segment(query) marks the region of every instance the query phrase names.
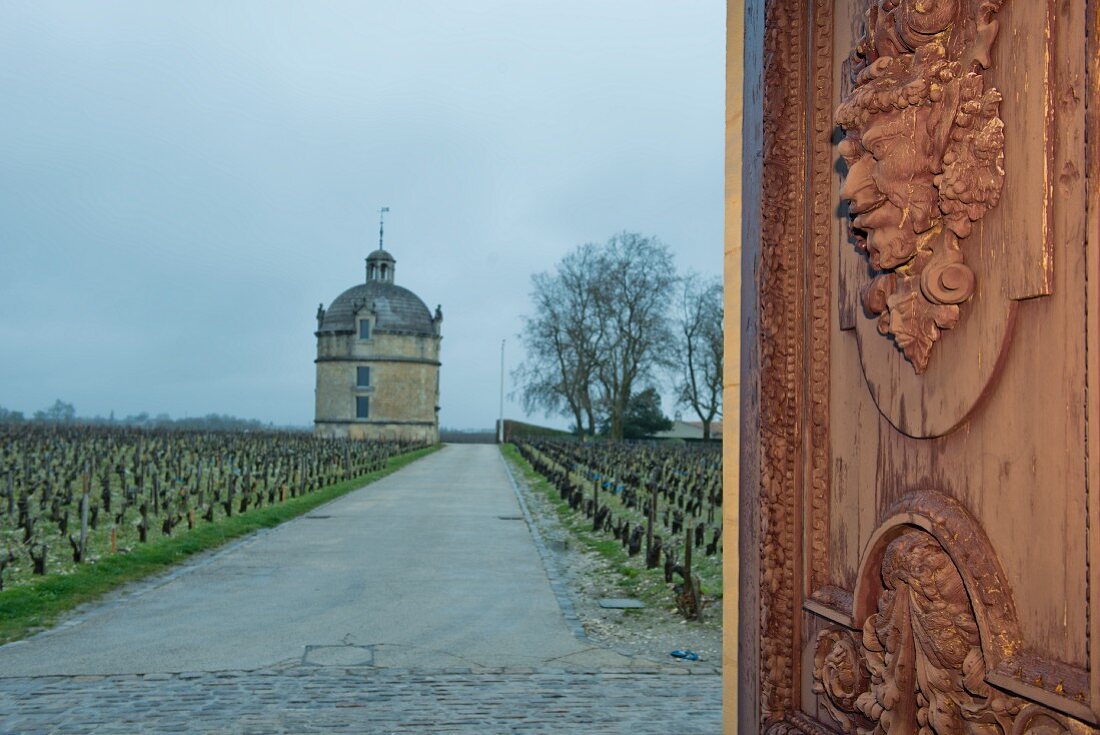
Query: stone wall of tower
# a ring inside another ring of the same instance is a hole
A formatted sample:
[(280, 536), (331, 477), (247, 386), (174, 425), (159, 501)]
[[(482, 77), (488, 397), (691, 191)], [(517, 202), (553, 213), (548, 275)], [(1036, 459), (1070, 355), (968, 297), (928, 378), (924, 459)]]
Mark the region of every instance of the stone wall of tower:
[[(322, 436), (380, 439), (416, 439), (434, 443), (438, 441), (439, 365), (440, 338), (436, 336), (395, 333), (376, 330), (370, 340), (360, 340), (356, 334), (323, 334), (318, 337), (315, 434)], [(371, 415), (366, 419), (356, 419), (356, 396), (369, 396)], [(357, 386), (357, 369), (360, 365), (371, 370), (370, 388)]]
[(340, 358), (349, 357), (368, 360), (383, 356), (420, 359), (439, 362), (439, 338), (427, 335), (417, 334), (391, 333), (376, 329), (370, 340), (360, 340), (356, 334), (325, 334), (318, 338), (318, 360), (336, 357)]
[(358, 440), (397, 441), (414, 441), (435, 444), (439, 442), (439, 430), (437, 425), (414, 425), (395, 423), (335, 423), (333, 424), (319, 424), (315, 426), (315, 436), (326, 438), (348, 438)]

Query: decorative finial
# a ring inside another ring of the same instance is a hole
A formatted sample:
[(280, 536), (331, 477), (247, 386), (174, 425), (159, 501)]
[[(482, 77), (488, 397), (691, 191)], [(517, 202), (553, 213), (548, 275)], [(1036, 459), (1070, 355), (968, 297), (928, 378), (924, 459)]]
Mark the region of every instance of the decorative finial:
[(382, 207), (380, 210), (380, 217), (379, 240), (379, 249), (382, 250), (384, 249), (383, 245), (384, 221), (384, 214), (389, 211), (389, 207)]

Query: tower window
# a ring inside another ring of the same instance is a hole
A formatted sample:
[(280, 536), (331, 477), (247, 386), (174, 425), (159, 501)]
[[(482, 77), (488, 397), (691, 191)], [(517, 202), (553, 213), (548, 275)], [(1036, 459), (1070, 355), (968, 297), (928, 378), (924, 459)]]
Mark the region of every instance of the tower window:
[(357, 387), (362, 388), (370, 387), (370, 367), (360, 366), (357, 369), (357, 379), (356, 383)]
[(359, 321), (359, 339), (364, 340), (369, 340), (371, 337), (371, 322), (367, 319), (363, 319)]
[(365, 419), (369, 418), (369, 396), (356, 396), (356, 417), (360, 419)]

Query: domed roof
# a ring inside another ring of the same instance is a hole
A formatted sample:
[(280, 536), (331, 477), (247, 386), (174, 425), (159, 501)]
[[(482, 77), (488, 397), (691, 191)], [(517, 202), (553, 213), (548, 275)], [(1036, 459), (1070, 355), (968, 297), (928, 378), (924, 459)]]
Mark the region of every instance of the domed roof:
[(372, 252), (367, 256), (367, 262), (378, 261), (385, 261), (391, 263), (395, 263), (395, 259), (391, 253), (381, 248), (379, 248)]
[(392, 331), (431, 335), (436, 334), (432, 314), (422, 300), (409, 290), (386, 281), (373, 280), (354, 286), (338, 296), (325, 313), (318, 331), (326, 333), (339, 332), (354, 332), (356, 328), (356, 313), (361, 310), (365, 314), (373, 313), (375, 330)]

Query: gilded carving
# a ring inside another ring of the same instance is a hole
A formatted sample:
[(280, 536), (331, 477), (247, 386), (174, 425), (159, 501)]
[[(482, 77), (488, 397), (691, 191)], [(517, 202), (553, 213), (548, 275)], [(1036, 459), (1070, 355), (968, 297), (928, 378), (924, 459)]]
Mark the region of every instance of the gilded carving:
[(793, 669), (797, 656), (793, 633), (799, 608), (794, 549), (797, 537), (794, 501), (801, 476), (799, 420), (802, 399), (798, 388), (803, 368), (799, 347), (803, 325), (800, 307), (803, 260), (801, 250), (790, 243), (802, 243), (804, 224), (800, 214), (805, 194), (803, 147), (805, 112), (801, 98), (803, 73), (798, 50), (804, 48), (805, 23), (802, 11), (786, 2), (766, 2), (764, 54), (777, 63), (766, 72), (762, 83), (763, 149), (770, 153), (763, 159), (761, 200), (786, 203), (778, 211), (762, 218), (759, 269), (759, 391), (760, 477), (757, 526), (760, 559), (759, 624), (761, 666), (759, 710), (762, 725), (782, 720), (794, 698)]
[(851, 237), (868, 255), (874, 275), (861, 296), (865, 310), (876, 319), (879, 333), (891, 336), (919, 375), (927, 369), (932, 349), (943, 330), (954, 328), (960, 319), (960, 305), (970, 299), (976, 288), (975, 272), (966, 264), (961, 244), (971, 233), (973, 227), (999, 200), (1004, 178), (1004, 132), (999, 112), (1001, 95), (995, 88), (986, 88), (982, 72), (990, 66), (990, 51), (999, 28), (995, 16), (1004, 0), (874, 0), (866, 14), (866, 28), (850, 58), (851, 87), (836, 111), (836, 121), (846, 132), (839, 149), (849, 169), (840, 196), (849, 202)]
[(866, 618), (858, 644), (852, 632), (834, 627), (819, 634), (815, 651), (814, 690), (844, 732), (871, 735), (1009, 735), (1026, 732), (1068, 732), (1071, 726), (1062, 716), (991, 687), (986, 680), (987, 667), (981, 644), (979, 628), (967, 590), (955, 564), (932, 534), (909, 527), (887, 545), (881, 563), (881, 588), (875, 613)]

